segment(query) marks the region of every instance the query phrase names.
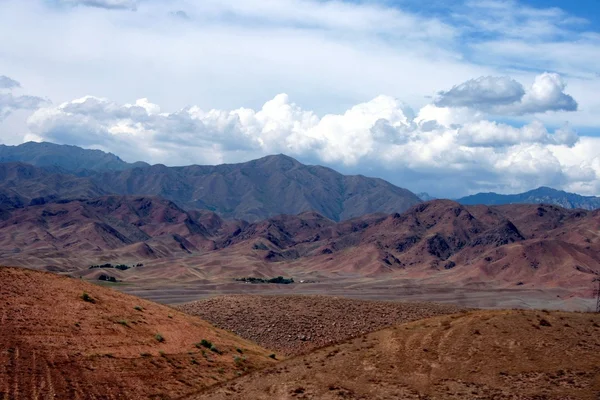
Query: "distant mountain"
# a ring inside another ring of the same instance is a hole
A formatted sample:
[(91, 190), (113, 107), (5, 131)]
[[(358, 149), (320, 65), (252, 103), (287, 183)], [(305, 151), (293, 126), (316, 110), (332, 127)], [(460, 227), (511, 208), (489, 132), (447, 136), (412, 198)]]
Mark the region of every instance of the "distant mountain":
[(417, 198), (418, 197), (423, 201), (427, 201), (436, 200), (437, 198), (430, 195), (426, 192), (422, 192), (418, 194), (417, 193)]
[(315, 211), (332, 220), (337, 221), (377, 212), (401, 212), (422, 201), (411, 192), (380, 179), (361, 176), (346, 176), (326, 167), (305, 165), (286, 155), (275, 155), (244, 163), (204, 166), (167, 167), (163, 165), (150, 166), (144, 163), (129, 164), (114, 155), (95, 150), (86, 150), (73, 146), (64, 146), (47, 143), (26, 143), (20, 146), (3, 146), (0, 149), (0, 187), (0, 208), (22, 207), (34, 200), (39, 203), (67, 199), (86, 199), (107, 194), (157, 196), (167, 199), (188, 210), (195, 209), (211, 210), (223, 217), (255, 221), (281, 214), (297, 214), (307, 211)]
[(96, 185), (91, 179), (61, 172), (62, 170), (50, 168), (45, 169), (22, 163), (0, 163), (0, 210), (19, 208), (32, 204), (41, 204), (61, 199), (90, 198), (108, 194)]
[(131, 164), (122, 160), (116, 155), (98, 150), (93, 150), (83, 149), (77, 146), (61, 145), (45, 142), (29, 142), (16, 146), (0, 145), (0, 163), (13, 162), (21, 162), (26, 163), (40, 167), (58, 167), (70, 172), (75, 172), (85, 170), (103, 171), (108, 170), (115, 170), (119, 171), (131, 168), (148, 166), (149, 164), (142, 162)]
[(107, 191), (123, 195), (152, 195), (164, 197), (187, 209), (208, 209), (224, 217), (255, 221), (281, 214), (296, 214), (306, 211), (315, 211), (335, 221), (343, 220), (375, 212), (401, 212), (422, 201), (411, 192), (380, 179), (361, 176), (346, 176), (326, 167), (305, 165), (286, 155), (274, 155), (240, 164), (227, 164), (216, 166), (204, 166), (168, 167), (161, 165), (95, 174), (92, 178), (97, 185)]
[(492, 205), (515, 204), (521, 203), (524, 204), (551, 204), (560, 206), (569, 209), (581, 208), (582, 209), (592, 210), (600, 208), (600, 197), (588, 196), (583, 196), (576, 194), (554, 189), (547, 187), (542, 187), (520, 194), (504, 195), (491, 192), (489, 193), (480, 193), (458, 199), (457, 202), (466, 205), (473, 205), (477, 204)]

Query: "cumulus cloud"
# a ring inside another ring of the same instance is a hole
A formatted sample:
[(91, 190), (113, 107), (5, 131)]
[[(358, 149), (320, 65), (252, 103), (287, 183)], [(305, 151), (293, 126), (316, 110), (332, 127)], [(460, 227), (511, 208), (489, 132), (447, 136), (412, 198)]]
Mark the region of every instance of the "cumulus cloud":
[(75, 6), (79, 5), (83, 6), (99, 8), (110, 9), (127, 9), (135, 11), (137, 8), (138, 0), (61, 0), (61, 3), (68, 5)]
[(33, 96), (23, 95), (19, 96), (12, 93), (12, 90), (21, 87), (20, 83), (13, 79), (3, 75), (0, 75), (0, 121), (4, 120), (9, 115), (18, 110), (34, 110), (48, 102), (41, 98)]
[(534, 84), (527, 90), (516, 80), (506, 77), (494, 77), (488, 76), (470, 80), (455, 86), (451, 90), (439, 92), (434, 102), (437, 107), (463, 107), (494, 114), (517, 115), (543, 113), (551, 111), (577, 111), (578, 103), (569, 95), (564, 92), (566, 85), (562, 78), (557, 73), (544, 73), (535, 77)]
[[(32, 134), (25, 139), (45, 140), (104, 149), (117, 153), (131, 161), (141, 159), (146, 161), (176, 165), (198, 163), (236, 162), (280, 152), (305, 160), (327, 164), (347, 172), (365, 172), (371, 170), (399, 185), (447, 195), (468, 193), (480, 190), (515, 191), (542, 185), (565, 187), (572, 185), (591, 191), (600, 183), (600, 172), (593, 152), (582, 154), (581, 139), (568, 125), (551, 132), (539, 121), (516, 127), (483, 119), (470, 120), (445, 115), (436, 120), (435, 113), (420, 111), (416, 113), (407, 105), (390, 96), (379, 96), (370, 101), (352, 106), (344, 112), (320, 116), (293, 103), (286, 94), (279, 94), (259, 109), (206, 110), (193, 106), (174, 112), (165, 112), (145, 98), (130, 104), (121, 104), (105, 99), (88, 96), (58, 105), (37, 110), (27, 121)], [(586, 160), (584, 164), (575, 165), (571, 159)], [(595, 146), (600, 145), (600, 139), (592, 139)]]

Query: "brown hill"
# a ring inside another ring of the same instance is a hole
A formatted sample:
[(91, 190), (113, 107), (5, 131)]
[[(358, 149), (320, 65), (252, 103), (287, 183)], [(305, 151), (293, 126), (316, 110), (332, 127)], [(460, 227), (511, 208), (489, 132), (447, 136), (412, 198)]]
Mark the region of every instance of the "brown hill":
[(370, 334), (339, 345), (323, 348), (307, 355), (290, 359), (270, 368), (256, 372), (187, 398), (192, 399), (422, 399), (549, 399), (597, 399), (600, 393), (600, 316), (596, 314), (526, 311), (472, 311), (457, 315), (436, 317), (401, 325)]
[[(273, 363), (267, 351), (253, 344), (217, 328), (198, 318), (187, 315), (173, 309), (75, 279), (30, 270), (0, 267), (0, 399), (121, 399), (175, 398)], [(216, 346), (213, 351), (201, 345), (195, 346), (204, 339)]]

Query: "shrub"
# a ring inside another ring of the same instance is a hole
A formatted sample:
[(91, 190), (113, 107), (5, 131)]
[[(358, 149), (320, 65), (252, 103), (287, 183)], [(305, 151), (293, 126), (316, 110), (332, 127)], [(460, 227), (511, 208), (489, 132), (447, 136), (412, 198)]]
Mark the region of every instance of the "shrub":
[(269, 358), (276, 360), (276, 354), (273, 353), (269, 355)]
[(196, 346), (197, 348), (204, 347), (209, 349), (214, 346), (213, 345), (212, 342), (208, 341), (209, 340), (202, 339), (200, 343), (196, 343)]
[(125, 320), (118, 320), (117, 322), (122, 325), (128, 327), (129, 327), (129, 325), (127, 321)]
[(141, 311), (139, 312), (143, 311), (143, 308), (140, 306), (136, 306), (133, 308), (137, 311)]
[(214, 345), (213, 344), (210, 348), (211, 351), (218, 354), (222, 354), (222, 352)]
[(165, 340), (163, 336), (159, 333), (158, 332), (155, 336), (155, 338), (158, 342), (162, 343), (166, 341)]
[(241, 354), (243, 354), (243, 350), (241, 348), (237, 348), (236, 351)]
[(94, 304), (96, 303), (96, 300), (90, 296), (87, 292), (83, 292), (83, 294), (81, 296), (82, 300), (85, 300), (83, 301), (88, 302)]
[(145, 352), (139, 354), (141, 355), (141, 356), (146, 358), (147, 357), (151, 357), (152, 355), (152, 354)]

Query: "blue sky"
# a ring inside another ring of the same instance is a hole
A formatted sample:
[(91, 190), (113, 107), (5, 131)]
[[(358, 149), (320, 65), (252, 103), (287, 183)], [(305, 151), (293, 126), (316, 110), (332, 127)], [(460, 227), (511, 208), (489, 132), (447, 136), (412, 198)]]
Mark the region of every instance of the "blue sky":
[(112, 151), (129, 161), (141, 160), (169, 165), (202, 164), (243, 161), (274, 153), (286, 153), (304, 162), (323, 164), (342, 171), (382, 177), (398, 185), (440, 196), (459, 196), (480, 191), (517, 192), (543, 185), (600, 196), (600, 49), (600, 1), (441, 0), (426, 2), (411, 0), (381, 1), (297, 0), (0, 0), (0, 37), (7, 38), (0, 47), (0, 143), (17, 144), (29, 140), (44, 140)]

